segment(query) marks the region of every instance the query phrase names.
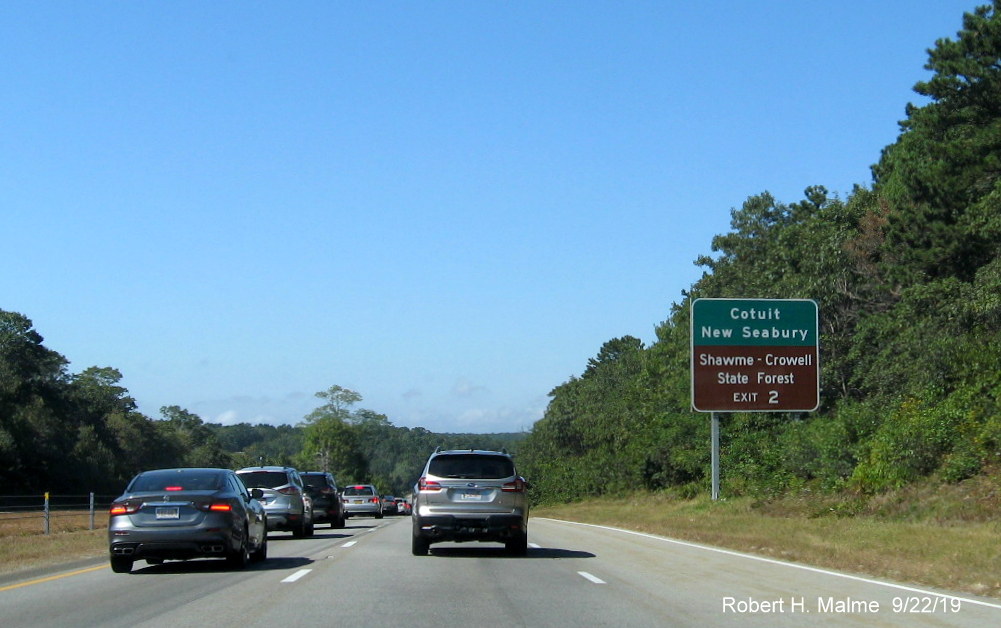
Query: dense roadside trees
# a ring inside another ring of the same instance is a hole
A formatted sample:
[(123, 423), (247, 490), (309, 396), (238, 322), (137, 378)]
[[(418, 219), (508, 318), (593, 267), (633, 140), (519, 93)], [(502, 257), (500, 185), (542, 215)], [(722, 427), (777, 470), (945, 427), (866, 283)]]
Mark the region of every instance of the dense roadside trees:
[(592, 378), (605, 347), (581, 375), (553, 389), (549, 407), (521, 448), (524, 467), (532, 477), (536, 500), (552, 501), (643, 487), (654, 489), (672, 487), (684, 493), (708, 491), (708, 419), (690, 412), (688, 393), (688, 323), (690, 299), (703, 297), (814, 298), (821, 310), (822, 410), (810, 416), (734, 414), (725, 418), (723, 435), (724, 479), (729, 492), (768, 495), (796, 489), (879, 491), (931, 476), (954, 482), (979, 473), (998, 473), (1001, 455), (1001, 143), (1001, 1), (966, 14), (957, 39), (937, 41), (926, 66), (935, 76), (914, 86), (928, 104), (908, 106), (897, 142), (883, 150), (870, 187), (857, 186), (845, 200), (830, 197), (822, 186), (807, 187), (803, 200), (786, 205), (766, 193), (751, 197), (732, 214), (731, 231), (712, 239), (712, 253), (696, 261), (707, 270), (657, 330), (657, 342), (608, 367), (615, 375)]

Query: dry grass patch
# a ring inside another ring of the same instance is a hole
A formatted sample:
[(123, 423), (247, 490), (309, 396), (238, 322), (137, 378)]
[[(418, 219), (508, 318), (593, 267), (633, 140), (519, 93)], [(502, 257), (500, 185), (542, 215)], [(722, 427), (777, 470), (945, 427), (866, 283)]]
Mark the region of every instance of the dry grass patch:
[(637, 495), (629, 498), (592, 500), (584, 503), (535, 508), (534, 515), (621, 527), (810, 565), (886, 578), (897, 581), (1001, 598), (1001, 545), (998, 541), (1001, 524), (991, 521), (950, 521), (947, 526), (936, 522), (892, 521), (871, 516), (842, 517), (830, 516), (771, 514), (752, 498), (742, 498), (713, 502), (706, 498), (680, 500), (662, 496)]
[(97, 516), (95, 520), (95, 530), (89, 530), (90, 518), (87, 512), (60, 512), (54, 513), (50, 520), (50, 535), (44, 535), (44, 522), (40, 513), (36, 516), (16, 515), (0, 515), (0, 573), (7, 573), (35, 567), (62, 563), (87, 558), (103, 556), (107, 553), (106, 516)]

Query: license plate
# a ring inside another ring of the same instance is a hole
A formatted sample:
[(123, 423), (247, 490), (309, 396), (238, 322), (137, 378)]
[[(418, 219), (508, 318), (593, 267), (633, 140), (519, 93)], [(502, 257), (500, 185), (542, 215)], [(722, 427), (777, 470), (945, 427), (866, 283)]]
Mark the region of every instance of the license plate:
[(364, 501), (359, 499), (352, 500), (352, 503), (355, 504), (360, 504), (364, 503)]
[(464, 501), (480, 501), (481, 497), (481, 494), (477, 492), (478, 493), (462, 493), (459, 498)]
[(169, 508), (157, 508), (156, 511), (155, 516), (157, 520), (168, 519), (179, 519), (179, 507), (171, 507)]

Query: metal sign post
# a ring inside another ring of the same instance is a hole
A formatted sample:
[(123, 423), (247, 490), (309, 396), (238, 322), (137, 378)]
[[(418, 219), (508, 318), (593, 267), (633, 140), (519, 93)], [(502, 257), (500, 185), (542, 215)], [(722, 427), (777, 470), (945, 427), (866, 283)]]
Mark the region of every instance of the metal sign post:
[(720, 471), (719, 420), (719, 413), (713, 412), (711, 415), (711, 472), (712, 478), (711, 497), (713, 501), (717, 501), (719, 497), (720, 475)]

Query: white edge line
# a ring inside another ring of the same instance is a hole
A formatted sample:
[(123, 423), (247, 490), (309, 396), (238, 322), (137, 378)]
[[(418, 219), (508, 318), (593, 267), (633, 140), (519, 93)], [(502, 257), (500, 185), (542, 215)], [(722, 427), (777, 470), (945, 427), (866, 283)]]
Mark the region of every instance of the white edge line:
[(674, 544), (691, 548), (704, 550), (746, 559), (758, 561), (856, 581), (890, 588), (958, 600), (963, 602), (997, 609), (1001, 609), (1001, 604), (989, 602), (902, 585), (872, 579), (774, 559), (673, 539), (666, 537), (601, 525), (540, 517), (539, 519), (549, 521), (619, 532)]
[(584, 578), (596, 584), (606, 584), (606, 582), (590, 573), (583, 571), (578, 571), (577, 573)]
[(301, 569), (280, 581), (283, 583), (290, 583), (294, 582), (303, 577), (312, 571), (311, 569)]

